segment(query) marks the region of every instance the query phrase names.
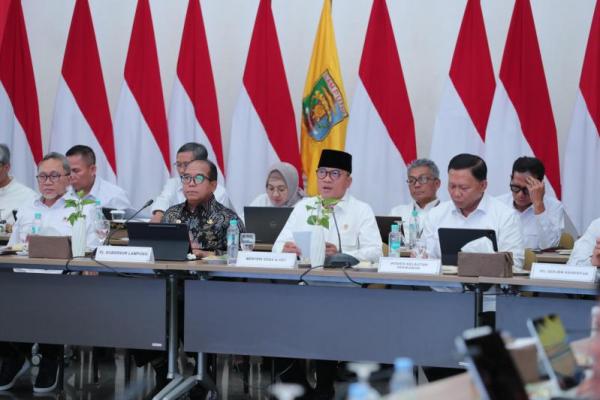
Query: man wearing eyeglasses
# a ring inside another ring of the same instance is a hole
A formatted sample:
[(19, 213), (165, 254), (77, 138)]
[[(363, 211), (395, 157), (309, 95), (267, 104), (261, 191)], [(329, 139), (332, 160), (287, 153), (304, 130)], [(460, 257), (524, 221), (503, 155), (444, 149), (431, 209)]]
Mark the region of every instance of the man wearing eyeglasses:
[[(226, 207), (217, 201), (214, 195), (217, 185), (218, 173), (215, 164), (209, 160), (191, 160), (183, 171), (180, 178), (182, 185), (184, 201), (167, 209), (161, 219), (161, 223), (186, 223), (189, 228), (192, 251), (196, 257), (202, 258), (220, 251), (225, 251), (227, 247), (227, 230), (232, 219), (236, 219), (241, 233), (245, 231), (243, 222), (234, 211)], [(165, 352), (144, 350), (134, 350), (133, 352), (138, 368), (151, 362), (156, 374), (156, 387), (153, 391), (157, 392), (167, 384), (166, 378), (167, 372), (167, 361)], [(211, 364), (208, 369), (214, 371), (215, 366)]]
[(240, 232), (244, 232), (244, 226), (242, 221), (235, 212), (217, 201), (214, 194), (217, 186), (217, 168), (211, 160), (193, 160), (188, 164), (180, 178), (185, 201), (169, 208), (162, 217), (161, 222), (168, 223), (188, 223), (192, 240), (192, 250), (197, 257), (203, 257), (214, 251), (226, 250), (227, 246), (226, 233), (231, 219), (237, 219)]
[[(332, 255), (340, 251), (361, 260), (376, 262), (382, 254), (382, 242), (373, 211), (369, 205), (356, 199), (347, 192), (352, 182), (352, 155), (343, 151), (324, 149), (321, 154), (316, 175), (319, 196), (325, 199), (338, 199), (339, 201), (333, 208), (340, 234), (342, 248), (338, 248), (338, 236), (333, 218), (329, 217), (329, 227), (325, 232), (326, 248), (326, 255)], [(283, 371), (279, 374), (282, 381), (299, 383), (305, 387), (307, 398), (330, 399), (334, 397), (334, 384), (338, 362), (318, 360), (316, 364), (317, 385), (313, 392), (308, 384), (301, 360), (276, 359), (276, 369)], [(293, 232), (311, 230), (311, 226), (307, 222), (310, 212), (306, 206), (316, 206), (316, 197), (309, 197), (297, 202), (273, 247), (273, 252), (289, 252), (301, 255), (301, 251), (294, 241)]]
[(83, 190), (85, 199), (100, 200), (100, 207), (125, 210), (132, 207), (125, 190), (107, 181), (96, 174), (96, 155), (91, 147), (84, 145), (75, 145), (68, 150), (66, 154), (71, 170), (70, 180), (73, 191), (78, 192)]
[[(204, 160), (208, 159), (208, 152), (205, 146), (201, 144), (193, 142), (189, 142), (181, 146), (178, 150), (176, 156), (176, 161), (174, 164), (177, 172), (177, 176), (170, 178), (166, 183), (161, 193), (154, 200), (152, 207), (152, 215), (151, 222), (160, 222), (166, 209), (174, 205), (182, 203), (185, 199), (182, 183), (180, 178), (191, 161), (196, 160)], [(224, 187), (217, 183), (214, 195), (218, 202), (228, 207), (230, 206), (230, 202)]]
[(564, 225), (564, 209), (562, 203), (554, 197), (546, 193), (544, 181), (545, 169), (543, 163), (537, 158), (524, 156), (517, 159), (513, 165), (509, 187), (510, 192), (498, 197), (504, 204), (515, 209), (520, 217), (523, 229), (525, 247), (533, 249), (544, 249), (558, 246)]
[[(21, 207), (18, 212), (18, 217), (8, 244), (12, 246), (26, 241), (37, 213), (41, 214), (42, 226), (41, 230), (42, 234), (64, 235), (72, 235), (72, 227), (66, 219), (75, 209), (65, 207), (65, 200), (72, 197), (67, 191), (70, 182), (69, 177), (71, 172), (67, 158), (58, 153), (49, 153), (43, 158), (38, 167), (37, 181), (41, 196)], [(19, 377), (28, 371), (30, 364), (28, 358), (31, 353), (32, 344), (0, 342), (0, 391), (6, 391), (11, 389)], [(42, 356), (38, 374), (33, 389), (35, 393), (43, 393), (52, 391), (57, 387), (59, 372), (59, 361), (62, 356), (62, 345), (55, 345), (39, 344), (39, 351)], [(91, 223), (91, 218), (86, 218), (87, 245), (91, 247), (96, 241), (95, 232)], [(15, 269), (15, 272), (40, 272), (40, 270)], [(62, 270), (49, 270), (45, 273), (62, 273)], [(89, 208), (85, 207), (83, 212), (88, 216)]]
[[(342, 249), (338, 249), (338, 237), (333, 218), (330, 218), (329, 227), (325, 235), (326, 241), (326, 255), (330, 256), (338, 252), (342, 252), (351, 255), (360, 260), (377, 262), (382, 253), (382, 242), (373, 212), (369, 205), (356, 199), (347, 192), (351, 185), (352, 158), (350, 154), (342, 151), (325, 149), (322, 153), (316, 173), (318, 178), (317, 182), (319, 195), (325, 199), (338, 199), (339, 201), (334, 207), (335, 214), (341, 238)], [(273, 252), (293, 252), (300, 255), (300, 248), (294, 243), (293, 232), (310, 230), (311, 226), (307, 222), (309, 212), (305, 206), (315, 206), (316, 197), (310, 197), (302, 200), (296, 204), (291, 214), (273, 246)]]
[(413, 211), (415, 211), (422, 222), (430, 210), (438, 205), (440, 201), (437, 197), (437, 192), (441, 184), (439, 177), (439, 170), (436, 164), (432, 161), (428, 159), (416, 159), (407, 167), (407, 182), (411, 196), (413, 200), (409, 203), (396, 206), (389, 212), (389, 216), (400, 216), (402, 220), (408, 222)]

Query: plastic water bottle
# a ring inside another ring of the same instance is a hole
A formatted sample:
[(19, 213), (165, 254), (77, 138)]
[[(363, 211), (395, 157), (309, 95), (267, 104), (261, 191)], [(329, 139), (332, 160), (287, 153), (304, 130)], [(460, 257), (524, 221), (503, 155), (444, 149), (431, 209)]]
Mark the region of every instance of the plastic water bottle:
[(95, 200), (95, 204), (94, 215), (95, 220), (97, 221), (105, 219), (102, 209), (100, 200)]
[(361, 399), (368, 400), (377, 400), (381, 398), (380, 393), (369, 384), (371, 374), (379, 369), (379, 365), (375, 363), (367, 362), (353, 362), (347, 364), (347, 369), (353, 372), (357, 375), (358, 381), (357, 383), (362, 384), (366, 393), (362, 393), (363, 388), (359, 390), (361, 390)]
[(369, 390), (368, 386), (362, 382), (358, 382), (349, 384), (347, 400), (366, 400), (368, 396)]
[(412, 248), (415, 246), (420, 234), (420, 227), (418, 211), (414, 208), (409, 219), (409, 247)]
[(388, 247), (389, 247), (388, 256), (391, 257), (401, 257), (400, 251), (401, 245), (402, 245), (401, 240), (401, 235), (399, 229), (399, 224), (391, 224), (391, 230), (389, 234)]
[(389, 386), (390, 394), (396, 394), (404, 392), (414, 388), (416, 384), (413, 372), (413, 363), (411, 359), (402, 357), (404, 358), (397, 358), (394, 363), (394, 372), (390, 380)]
[(31, 227), (31, 231), (30, 234), (32, 235), (36, 235), (40, 234), (42, 226), (42, 216), (41, 212), (36, 212), (34, 215), (34, 220)]
[(227, 265), (234, 265), (236, 264), (239, 246), (239, 234), (238, 221), (235, 219), (230, 220), (230, 225), (227, 231)]

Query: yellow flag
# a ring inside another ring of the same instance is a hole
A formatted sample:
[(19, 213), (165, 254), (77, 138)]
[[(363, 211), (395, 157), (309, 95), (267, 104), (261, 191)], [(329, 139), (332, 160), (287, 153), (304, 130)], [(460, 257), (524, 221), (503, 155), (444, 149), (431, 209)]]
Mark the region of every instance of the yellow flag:
[(306, 191), (311, 196), (317, 194), (317, 183), (316, 170), (322, 149), (331, 149), (344, 150), (348, 113), (336, 45), (331, 12), (331, 0), (324, 0), (323, 7), (317, 32), (303, 94), (302, 107), (301, 136), (301, 155), (304, 173), (308, 183)]

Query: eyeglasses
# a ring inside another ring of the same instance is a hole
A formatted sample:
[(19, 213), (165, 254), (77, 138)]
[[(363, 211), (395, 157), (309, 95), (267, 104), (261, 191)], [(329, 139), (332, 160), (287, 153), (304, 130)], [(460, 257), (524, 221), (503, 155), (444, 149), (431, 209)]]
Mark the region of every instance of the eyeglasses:
[(343, 173), (342, 171), (337, 169), (329, 170), (329, 171), (323, 168), (320, 168), (316, 171), (318, 179), (324, 180), (328, 175), (332, 180), (337, 180), (341, 177)]
[(176, 162), (173, 164), (176, 168), (180, 169), (184, 169), (188, 167), (187, 166), (191, 163), (189, 162)]
[(57, 173), (54, 173), (50, 174), (40, 174), (36, 176), (37, 179), (39, 183), (43, 183), (47, 181), (48, 179), (52, 183), (54, 183), (64, 176), (68, 176), (71, 174), (68, 174), (62, 175)]
[(193, 182), (197, 184), (202, 184), (205, 180), (210, 181), (210, 179), (206, 176), (202, 174), (198, 174), (194, 176), (187, 174), (180, 176), (180, 178), (182, 183), (186, 184), (190, 184)]
[(514, 193), (524, 192), (522, 193), (525, 195), (529, 195), (529, 192), (527, 187), (522, 187), (517, 185), (511, 184), (510, 185), (510, 190)]
[(406, 182), (410, 185), (412, 186), (416, 184), (417, 182), (422, 185), (427, 183), (430, 181), (434, 181), (439, 179), (431, 176), (422, 175), (417, 178), (413, 177), (409, 177)]
[(278, 187), (272, 186), (267, 186), (267, 191), (270, 192), (284, 193), (289, 189), (285, 186), (276, 186)]

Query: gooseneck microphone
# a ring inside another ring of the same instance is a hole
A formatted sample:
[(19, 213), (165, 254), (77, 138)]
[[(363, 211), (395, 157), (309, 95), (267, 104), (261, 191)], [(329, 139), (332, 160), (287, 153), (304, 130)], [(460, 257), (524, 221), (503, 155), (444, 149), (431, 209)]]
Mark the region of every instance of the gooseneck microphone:
[(338, 238), (338, 252), (331, 256), (326, 256), (324, 263), (325, 268), (344, 268), (353, 266), (358, 264), (360, 261), (354, 257), (348, 254), (342, 253), (341, 237), (334, 208), (336, 206), (331, 206), (331, 211), (333, 218), (336, 231)]
[[(129, 222), (134, 218), (142, 211), (151, 205), (155, 201), (152, 199), (150, 199), (140, 208), (131, 216), (124, 221), (123, 225), (126, 227), (128, 222)], [(117, 231), (118, 230), (113, 230), (109, 235), (105, 243), (110, 246), (110, 240), (112, 237)]]

